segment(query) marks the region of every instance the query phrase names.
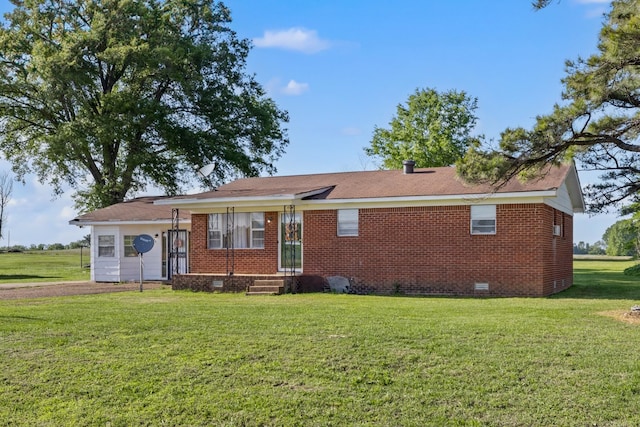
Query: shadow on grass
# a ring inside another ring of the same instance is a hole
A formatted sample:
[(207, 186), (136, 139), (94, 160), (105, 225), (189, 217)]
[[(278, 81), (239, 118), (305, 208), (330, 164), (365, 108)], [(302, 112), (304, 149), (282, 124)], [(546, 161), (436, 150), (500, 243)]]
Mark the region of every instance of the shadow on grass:
[(601, 299), (613, 299), (640, 300), (640, 277), (624, 275), (621, 271), (612, 271), (602, 270), (595, 268), (580, 268), (574, 263), (575, 268), (574, 273), (574, 285), (568, 289), (550, 297), (555, 299), (568, 298)]
[(43, 321), (46, 319), (36, 317), (22, 316), (10, 316), (0, 315), (0, 319), (13, 320), (28, 320), (39, 321)]
[(21, 280), (25, 280), (48, 279), (58, 279), (61, 277), (59, 276), (50, 276), (32, 275), (14, 274), (4, 275), (0, 274), (0, 281)]

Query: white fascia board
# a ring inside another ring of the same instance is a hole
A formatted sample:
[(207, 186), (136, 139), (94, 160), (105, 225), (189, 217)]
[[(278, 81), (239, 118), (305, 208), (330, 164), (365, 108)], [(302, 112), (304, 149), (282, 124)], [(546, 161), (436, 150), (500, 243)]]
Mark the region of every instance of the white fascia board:
[(334, 209), (337, 205), (368, 208), (379, 207), (429, 206), (445, 206), (479, 204), (536, 203), (544, 203), (544, 198), (556, 196), (556, 190), (548, 190), (546, 191), (502, 193), (493, 193), (470, 195), (425, 196), (394, 197), (378, 198), (346, 199), (320, 200), (306, 200), (296, 206), (304, 206), (308, 210), (325, 209), (329, 206)]
[(284, 201), (296, 199), (293, 194), (280, 194), (273, 196), (262, 196), (240, 197), (218, 197), (206, 199), (173, 199), (157, 200), (152, 204), (157, 205), (166, 205), (188, 207), (207, 205), (225, 205), (227, 206), (242, 203), (242, 204), (271, 203), (278, 201)]
[(570, 191), (567, 186), (567, 182), (566, 182), (558, 189), (557, 196), (552, 198), (545, 198), (544, 203), (554, 208), (567, 214), (572, 216), (576, 210), (575, 201)]
[(294, 199), (286, 198), (266, 200), (262, 198), (248, 198), (246, 199), (239, 199), (223, 201), (216, 200), (216, 203), (199, 203), (192, 205), (186, 205), (174, 206), (178, 209), (184, 209), (189, 211), (193, 214), (206, 213), (222, 213), (226, 212), (227, 208), (234, 208), (234, 212), (251, 212), (259, 210), (262, 211), (278, 211), (283, 209), (283, 206), (294, 205), (299, 203)]
[[(286, 195), (263, 197), (242, 197), (207, 199), (198, 199), (180, 200), (176, 207), (187, 209), (194, 213), (206, 213), (225, 212), (228, 207), (234, 207), (235, 212), (249, 212), (258, 209), (265, 211), (281, 211), (284, 205), (291, 205), (308, 210), (335, 209), (344, 207), (363, 208), (425, 206), (443, 206), (481, 204), (544, 203), (558, 196), (557, 190), (539, 191), (458, 195), (387, 197), (351, 199), (329, 199), (301, 200), (305, 195)], [(162, 204), (171, 204), (163, 199)]]
[(572, 202), (573, 212), (578, 213), (584, 213), (586, 209), (586, 205), (578, 173), (574, 163), (571, 168), (570, 172), (567, 176), (565, 183), (569, 192)]
[(216, 208), (236, 206), (261, 206), (285, 204), (291, 204), (297, 198), (293, 195), (265, 196), (219, 198), (199, 199), (178, 199), (171, 201), (154, 202), (157, 204), (170, 205), (179, 208), (194, 210), (218, 207)]
[(544, 203), (554, 208), (555, 209), (565, 213), (571, 216), (576, 212), (574, 212), (564, 204), (558, 202), (561, 202), (557, 199), (559, 198), (544, 198)]
[[(79, 221), (71, 220), (67, 223), (70, 225), (81, 226), (93, 226), (116, 225), (149, 225), (166, 224), (171, 225), (171, 220), (140, 220), (142, 221), (130, 220), (122, 221), (118, 220), (96, 221)], [(179, 223), (191, 223), (190, 219), (184, 219), (180, 218)]]
[(238, 205), (239, 204), (220, 206), (215, 205), (211, 206), (202, 206), (195, 208), (190, 208), (188, 209), (191, 214), (227, 213), (227, 208), (233, 208), (233, 212), (237, 213), (258, 212), (279, 212), (283, 211), (284, 207), (293, 205), (298, 207), (301, 204), (292, 202), (290, 203), (285, 203), (274, 205), (266, 204)]

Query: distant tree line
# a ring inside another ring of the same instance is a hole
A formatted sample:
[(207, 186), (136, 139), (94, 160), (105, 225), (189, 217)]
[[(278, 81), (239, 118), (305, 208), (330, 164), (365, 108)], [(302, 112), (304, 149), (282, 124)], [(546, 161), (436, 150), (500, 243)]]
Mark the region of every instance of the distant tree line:
[(47, 251), (73, 249), (77, 249), (83, 247), (90, 247), (90, 235), (86, 235), (81, 239), (70, 243), (65, 245), (61, 243), (46, 244), (42, 243), (38, 244), (32, 244), (28, 246), (22, 245), (14, 245), (6, 247), (0, 247), (0, 250), (8, 252), (40, 251)]
[(604, 254), (612, 256), (630, 256), (640, 258), (640, 221), (635, 218), (620, 220), (612, 225), (605, 231), (601, 240), (592, 244), (586, 243), (582, 241), (573, 244), (573, 254), (588, 254), (595, 255)]
[(573, 244), (573, 254), (586, 255), (586, 254), (593, 255), (603, 255), (606, 253), (605, 246), (604, 242), (598, 241), (593, 244), (586, 243), (582, 241)]

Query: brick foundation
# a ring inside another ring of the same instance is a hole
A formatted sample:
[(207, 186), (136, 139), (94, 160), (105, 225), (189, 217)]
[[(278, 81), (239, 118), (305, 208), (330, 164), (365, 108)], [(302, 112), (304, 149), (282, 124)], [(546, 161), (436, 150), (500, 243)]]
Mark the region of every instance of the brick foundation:
[(231, 276), (227, 275), (205, 274), (184, 274), (180, 275), (175, 275), (172, 280), (172, 290), (188, 290), (207, 292), (246, 292), (248, 288), (256, 280), (283, 280), (285, 285), (285, 293), (297, 290), (292, 287), (292, 282), (295, 286), (295, 281), (290, 277), (262, 275), (254, 275), (250, 276), (236, 275)]

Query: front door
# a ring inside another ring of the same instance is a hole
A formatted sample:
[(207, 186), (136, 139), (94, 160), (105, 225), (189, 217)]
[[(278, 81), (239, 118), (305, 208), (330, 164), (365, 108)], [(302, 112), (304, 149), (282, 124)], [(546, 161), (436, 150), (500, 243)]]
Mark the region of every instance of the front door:
[(188, 234), (187, 230), (168, 230), (168, 276), (169, 280), (174, 274), (184, 274), (188, 272)]
[(280, 239), (279, 262), (279, 270), (282, 271), (290, 270), (301, 271), (302, 267), (302, 215), (299, 213), (280, 213)]

